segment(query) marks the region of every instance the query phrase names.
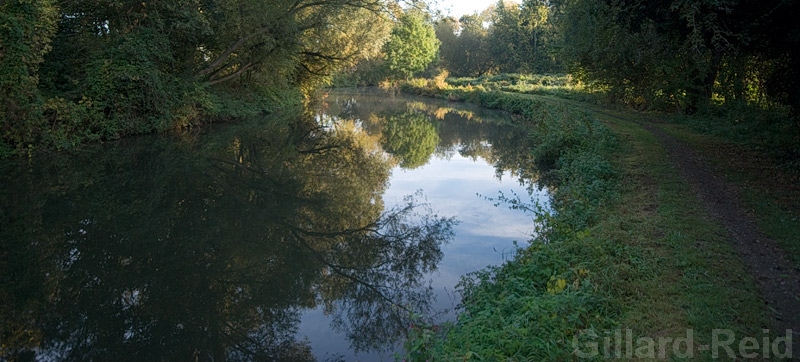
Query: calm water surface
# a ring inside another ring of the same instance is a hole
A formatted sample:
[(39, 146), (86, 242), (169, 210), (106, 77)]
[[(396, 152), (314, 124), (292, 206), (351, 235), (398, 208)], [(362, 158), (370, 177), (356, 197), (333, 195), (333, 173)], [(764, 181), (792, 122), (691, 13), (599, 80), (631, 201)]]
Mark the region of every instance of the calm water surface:
[(315, 111), (299, 117), (269, 117), (232, 125), (219, 125), (179, 135), (141, 137), (103, 145), (96, 145), (68, 154), (4, 163), (0, 168), (0, 339), (0, 359), (84, 360), (392, 360), (409, 322), (410, 310), (436, 323), (452, 319), (459, 299), (456, 287), (461, 275), (501, 262), (514, 254), (514, 241), (527, 241), (534, 227), (530, 216), (490, 201), (501, 192), (547, 203), (547, 193), (536, 188), (523, 133), (504, 123), (505, 114), (425, 99), (393, 97), (370, 91), (331, 93)]

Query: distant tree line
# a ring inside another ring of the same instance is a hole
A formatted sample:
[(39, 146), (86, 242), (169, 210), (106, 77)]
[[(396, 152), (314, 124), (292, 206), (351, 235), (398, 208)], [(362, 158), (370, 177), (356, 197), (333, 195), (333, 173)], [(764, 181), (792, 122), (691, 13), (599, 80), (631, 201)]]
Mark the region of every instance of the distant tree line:
[(520, 3), (501, 1), (484, 11), (458, 19), (444, 18), (436, 23), (436, 33), (441, 41), (441, 66), (456, 76), (477, 76), (489, 73), (535, 73), (568, 71), (582, 81), (606, 88), (612, 98), (640, 108), (673, 107), (690, 113), (707, 103), (752, 103), (769, 107), (777, 104), (790, 105), (795, 115), (800, 107), (800, 24), (795, 18), (800, 12), (800, 2), (783, 0), (661, 0), (651, 1), (599, 0), (524, 0)]
[(456, 76), (479, 76), (489, 73), (550, 73), (564, 71), (564, 63), (558, 59), (557, 32), (551, 17), (551, 6), (544, 2), (536, 0), (526, 0), (521, 3), (510, 1), (501, 1), (480, 13), (462, 16), (458, 19), (446, 17), (436, 23), (436, 33), (441, 41), (441, 66)]

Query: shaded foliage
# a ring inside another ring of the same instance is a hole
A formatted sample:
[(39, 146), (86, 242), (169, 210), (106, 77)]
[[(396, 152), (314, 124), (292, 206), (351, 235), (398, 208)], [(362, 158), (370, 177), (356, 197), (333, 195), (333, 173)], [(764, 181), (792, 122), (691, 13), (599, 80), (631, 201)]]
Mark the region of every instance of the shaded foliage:
[(595, 81), (608, 86), (613, 98), (641, 107), (676, 107), (691, 113), (715, 100), (727, 103), (748, 102), (766, 107), (776, 103), (790, 104), (797, 110), (798, 78), (789, 75), (797, 65), (797, 43), (800, 38), (800, 30), (794, 21), (783, 15), (797, 10), (797, 2), (776, 1), (760, 2), (742, 0), (720, 1), (696, 1), (668, 0), (643, 3), (631, 2), (585, 1), (554, 1), (561, 14), (560, 31), (563, 35), (563, 53), (573, 65), (574, 71), (588, 81)]
[(494, 69), (494, 60), (489, 52), (490, 42), (487, 29), (483, 25), (483, 19), (478, 16), (466, 15), (457, 20), (450, 18), (441, 19), (436, 25), (436, 34), (441, 43), (440, 50), (441, 66), (456, 76), (479, 76)]
[(55, 1), (36, 1), (15, 0), (0, 2), (0, 157), (16, 150), (22, 150), (38, 143), (42, 126), (40, 109), (41, 99), (39, 88), (39, 69), (51, 45), (51, 38), (56, 29), (57, 13)]
[(381, 50), (395, 2), (378, 0), (334, 0), (216, 1), (194, 0), (166, 1), (78, 1), (11, 1), (2, 3), (3, 34), (0, 55), (0, 77), (3, 87), (0, 99), (3, 104), (0, 155), (18, 153), (29, 146), (62, 149), (87, 141), (114, 139), (122, 136), (190, 126), (223, 118), (239, 117), (299, 104), (305, 94), (328, 82), (331, 74), (342, 67), (351, 66), (361, 59), (373, 57)]

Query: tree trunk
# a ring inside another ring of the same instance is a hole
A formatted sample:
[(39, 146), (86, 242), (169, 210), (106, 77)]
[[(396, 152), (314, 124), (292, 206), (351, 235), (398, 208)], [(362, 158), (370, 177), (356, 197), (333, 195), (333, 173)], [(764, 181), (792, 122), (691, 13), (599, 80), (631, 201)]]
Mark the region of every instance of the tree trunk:
[(702, 69), (698, 65), (692, 73), (692, 84), (686, 89), (687, 97), (687, 102), (684, 111), (688, 114), (693, 114), (697, 112), (699, 108), (710, 103), (713, 93), (713, 89), (722, 59), (721, 54), (715, 54), (707, 66)]

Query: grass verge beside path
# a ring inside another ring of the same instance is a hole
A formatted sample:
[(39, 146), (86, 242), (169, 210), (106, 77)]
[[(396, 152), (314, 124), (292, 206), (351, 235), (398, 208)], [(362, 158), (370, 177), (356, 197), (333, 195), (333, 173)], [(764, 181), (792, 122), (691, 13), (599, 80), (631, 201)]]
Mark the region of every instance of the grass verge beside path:
[[(762, 329), (772, 327), (769, 313), (758, 294), (755, 282), (746, 269), (722, 226), (713, 221), (688, 185), (673, 168), (664, 149), (653, 134), (632, 121), (605, 115), (598, 116), (623, 140), (620, 151), (614, 155), (615, 164), (623, 173), (619, 203), (606, 211), (607, 219), (598, 226), (608, 237), (621, 243), (635, 245), (645, 251), (649, 274), (633, 280), (623, 280), (620, 290), (620, 300), (626, 306), (619, 323), (634, 329), (640, 335), (655, 337), (662, 336), (686, 335), (686, 329), (692, 329), (697, 344), (710, 344), (713, 329), (730, 329), (738, 336), (762, 336)], [(711, 359), (710, 351), (695, 351), (695, 359)]]
[[(687, 329), (692, 329), (695, 344), (691, 354), (696, 359), (711, 359), (711, 351), (700, 351), (702, 345), (710, 343), (712, 329), (731, 329), (737, 337), (763, 337), (762, 329), (772, 327), (767, 310), (759, 296), (754, 282), (728, 240), (724, 229), (706, 214), (701, 203), (673, 167), (657, 139), (621, 111), (587, 117), (586, 112), (549, 97), (474, 90), (436, 90), (406, 87), (406, 91), (498, 108), (520, 114), (520, 132), (531, 132), (531, 148), (535, 158), (555, 161), (543, 173), (545, 184), (551, 179), (557, 214), (540, 214), (544, 231), (507, 264), (466, 277), (462, 285), (463, 305), (458, 322), (438, 334), (429, 326), (415, 326), (406, 347), (410, 360), (518, 360), (573, 359), (595, 342), (600, 346), (596, 359), (650, 357), (659, 358), (658, 350), (639, 349), (636, 343), (632, 351), (623, 344), (618, 356), (612, 344), (604, 354), (604, 336), (614, 340), (613, 329), (632, 329), (635, 342), (640, 337), (687, 337)], [(684, 352), (675, 355), (670, 344), (663, 357), (680, 357)], [(518, 200), (514, 207), (531, 208)], [(609, 128), (614, 136), (605, 135)]]
[(754, 217), (759, 229), (767, 236), (773, 240), (785, 251), (796, 268), (800, 269), (800, 180), (782, 171), (774, 165), (774, 161), (769, 157), (718, 137), (700, 134), (692, 131), (685, 125), (669, 123), (657, 125), (665, 132), (688, 144), (700, 152), (713, 167), (718, 174), (723, 175), (739, 188), (739, 195), (749, 214)]

